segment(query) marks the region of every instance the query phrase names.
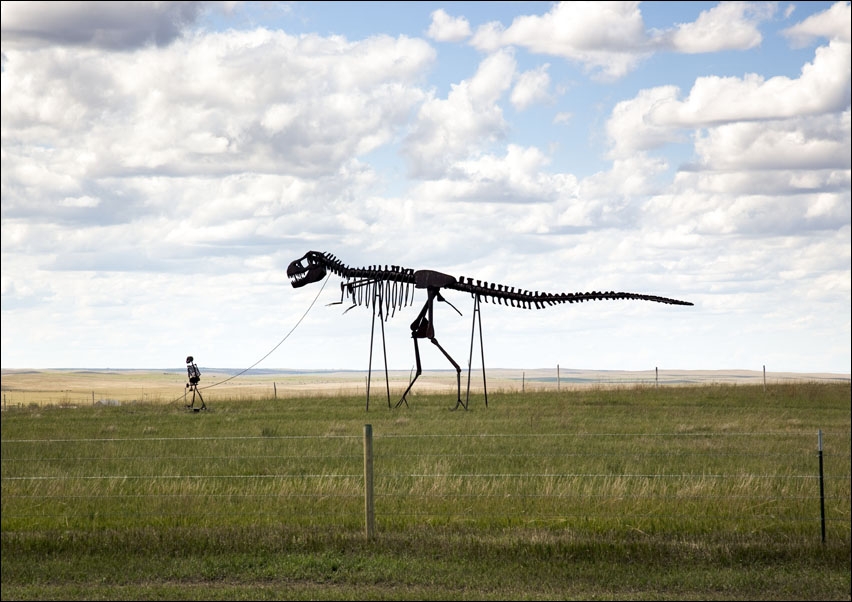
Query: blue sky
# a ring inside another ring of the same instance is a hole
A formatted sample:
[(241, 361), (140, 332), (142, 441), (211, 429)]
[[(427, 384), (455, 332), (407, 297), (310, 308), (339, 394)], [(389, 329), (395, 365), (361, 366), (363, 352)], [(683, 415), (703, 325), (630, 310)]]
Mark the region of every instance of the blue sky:
[[(486, 366), (496, 368), (752, 370), (850, 373), (850, 262), (850, 6), (848, 2), (332, 2), (156, 2), (108, 3), (2, 2), (2, 368), (175, 368), (190, 354), (203, 366), (221, 368), (366, 369), (372, 316), (365, 307), (342, 313), (339, 280), (293, 290), (284, 274), (288, 263), (310, 250), (331, 252), (351, 266), (401, 265), (547, 292), (624, 291), (689, 300), (693, 308), (634, 301), (610, 301), (528, 310), (485, 304), (482, 313)], [(439, 342), (466, 368), (473, 300), (447, 292), (462, 317), (440, 303), (434, 324)], [(405, 371), (415, 364), (409, 326), (424, 298), (386, 322), (388, 365)], [(430, 345), (422, 349), (423, 369), (451, 368)]]

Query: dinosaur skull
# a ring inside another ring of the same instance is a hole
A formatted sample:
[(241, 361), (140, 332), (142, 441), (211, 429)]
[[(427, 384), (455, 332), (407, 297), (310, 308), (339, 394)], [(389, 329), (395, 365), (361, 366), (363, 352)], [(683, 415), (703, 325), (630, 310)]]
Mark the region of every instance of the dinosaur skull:
[(299, 288), (308, 284), (317, 282), (323, 279), (327, 275), (326, 267), (323, 261), (322, 254), (314, 251), (310, 251), (302, 257), (290, 263), (287, 269), (287, 275), (291, 282), (293, 288)]

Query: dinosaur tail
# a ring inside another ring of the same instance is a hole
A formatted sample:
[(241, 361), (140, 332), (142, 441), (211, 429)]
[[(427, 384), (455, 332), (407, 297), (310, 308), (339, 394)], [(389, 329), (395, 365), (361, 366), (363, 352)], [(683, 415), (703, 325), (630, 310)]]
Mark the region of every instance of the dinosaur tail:
[(598, 291), (570, 293), (550, 293), (518, 289), (499, 284), (484, 282), (462, 277), (458, 281), (447, 287), (457, 290), (469, 292), (473, 295), (478, 295), (487, 301), (515, 307), (538, 309), (564, 303), (578, 303), (587, 301), (610, 300), (640, 300), (674, 305), (693, 306), (691, 302), (660, 296), (628, 292), (602, 292)]

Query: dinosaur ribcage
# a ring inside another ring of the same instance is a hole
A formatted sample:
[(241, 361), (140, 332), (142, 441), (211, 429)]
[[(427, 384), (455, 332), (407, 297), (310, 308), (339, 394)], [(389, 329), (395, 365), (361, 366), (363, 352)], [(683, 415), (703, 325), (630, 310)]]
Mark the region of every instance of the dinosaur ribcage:
[(413, 271), (395, 266), (390, 267), (348, 268), (345, 273), (339, 273), (345, 279), (341, 283), (341, 302), (348, 300), (351, 304), (350, 308), (356, 306), (363, 306), (379, 310), (381, 315), (386, 319), (392, 317), (396, 311), (412, 303), (414, 299)]

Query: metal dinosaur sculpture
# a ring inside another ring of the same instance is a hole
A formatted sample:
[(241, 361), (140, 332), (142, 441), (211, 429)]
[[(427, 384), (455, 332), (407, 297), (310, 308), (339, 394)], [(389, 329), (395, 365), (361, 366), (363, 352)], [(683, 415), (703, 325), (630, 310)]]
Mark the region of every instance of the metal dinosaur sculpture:
[[(527, 309), (534, 308), (538, 309), (558, 304), (600, 300), (642, 300), (674, 305), (693, 306), (690, 302), (659, 296), (625, 292), (610, 292), (550, 293), (525, 290), (463, 277), (457, 278), (434, 270), (414, 270), (393, 265), (389, 266), (351, 267), (343, 263), (333, 254), (311, 251), (288, 265), (287, 274), (294, 289), (323, 280), (329, 272), (341, 277), (341, 303), (348, 298), (352, 304), (346, 311), (356, 306), (371, 307), (383, 320), (393, 316), (396, 312), (414, 301), (414, 289), (426, 289), (427, 297), (422, 308), (410, 326), (415, 351), (416, 373), (395, 407), (408, 403), (406, 397), (422, 371), (418, 339), (427, 339), (436, 346), (456, 369), (458, 397), (455, 410), (461, 405), (467, 410), (467, 400), (462, 402), (460, 392), (460, 367), (435, 338), (434, 317), (434, 301), (445, 302), (461, 315), (458, 309), (442, 296), (441, 289), (470, 293), (474, 300), (473, 324), (471, 338), (471, 357), (473, 350), (473, 332), (479, 315), (480, 348), (483, 353), (483, 382), (485, 382), (484, 353), (482, 342), (480, 300), (491, 301), (498, 304)], [(368, 377), (367, 402), (369, 408), (369, 381)], [(390, 408), (390, 396), (388, 387), (388, 404)], [(484, 401), (487, 407), (487, 388)], [(468, 374), (468, 397), (470, 376)]]

